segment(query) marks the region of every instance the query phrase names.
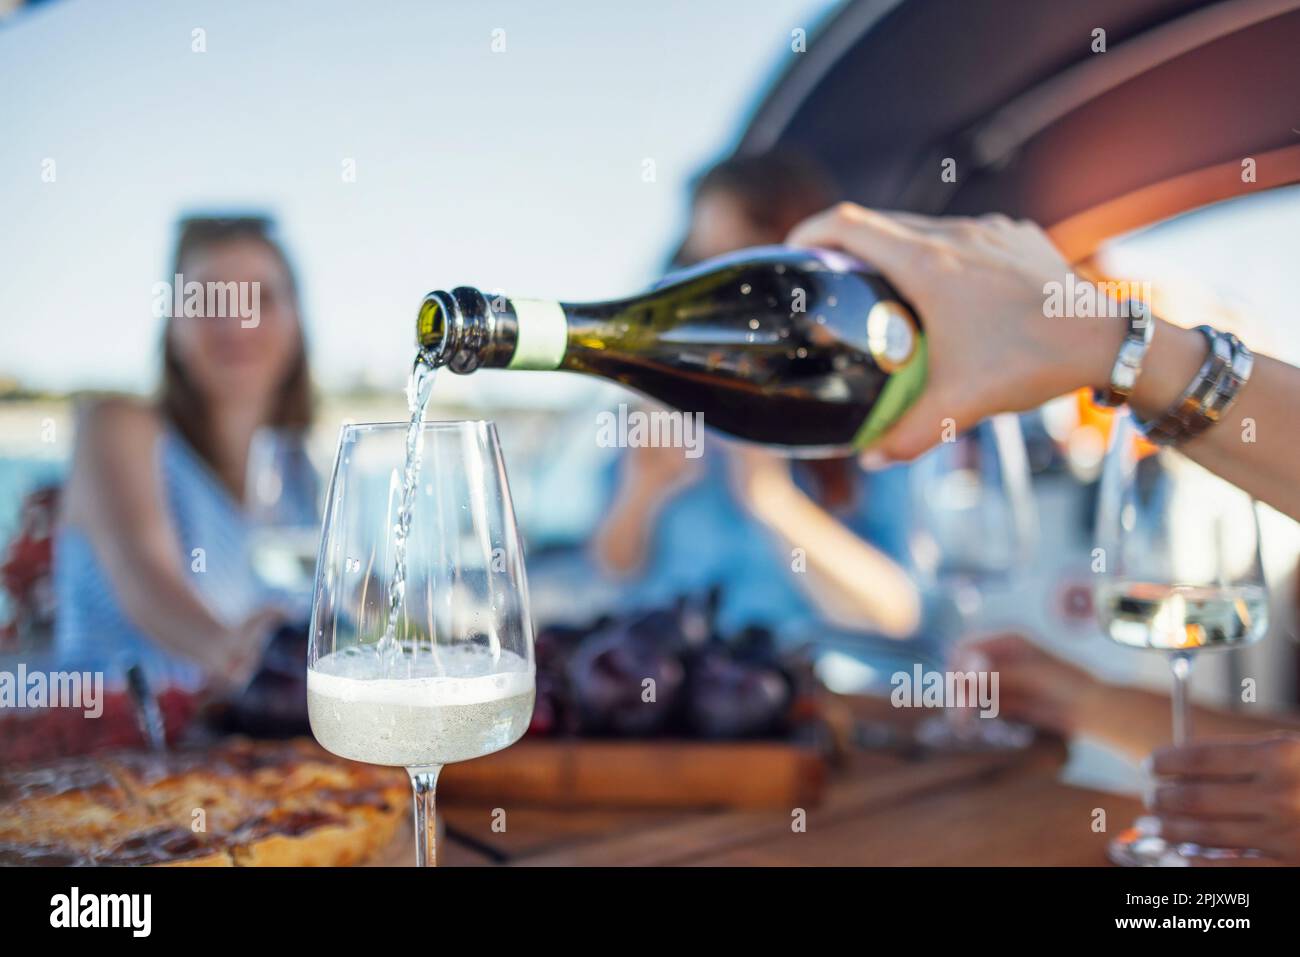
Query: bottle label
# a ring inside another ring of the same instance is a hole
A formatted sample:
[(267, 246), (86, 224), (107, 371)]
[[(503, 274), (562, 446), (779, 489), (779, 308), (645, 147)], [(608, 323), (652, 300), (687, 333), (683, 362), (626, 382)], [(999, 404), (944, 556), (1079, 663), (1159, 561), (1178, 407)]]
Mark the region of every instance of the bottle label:
[(558, 368), (564, 357), (567, 347), (568, 332), (565, 314), (559, 302), (548, 300), (520, 299), (512, 297), (510, 301), (517, 320), (517, 338), (514, 352), (507, 367), (511, 369), (538, 370), (552, 370)]
[(869, 349), (882, 369), (891, 374), (876, 402), (854, 438), (853, 447), (860, 450), (872, 444), (886, 432), (914, 402), (924, 388), (927, 375), (927, 357), (926, 338), (904, 308), (893, 303), (878, 303), (867, 320)]

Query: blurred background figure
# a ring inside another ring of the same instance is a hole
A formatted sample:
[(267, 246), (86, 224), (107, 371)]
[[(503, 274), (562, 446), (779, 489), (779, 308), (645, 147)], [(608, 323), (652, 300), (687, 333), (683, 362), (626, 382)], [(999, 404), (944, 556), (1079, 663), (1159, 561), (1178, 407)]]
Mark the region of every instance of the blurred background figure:
[(685, 268), (714, 257), (750, 247), (781, 243), (796, 224), (836, 201), (836, 190), (825, 174), (811, 159), (785, 152), (730, 157), (708, 168), (690, 186), (690, 218), (685, 238), (670, 260), (670, 268)]
[[(646, 447), (628, 449), (620, 462), (610, 505), (592, 539), (592, 551), (602, 571), (629, 584), (628, 591), (644, 604), (662, 603), (681, 593), (720, 588), (719, 624), (724, 631), (759, 625), (774, 629), (782, 639), (826, 635), (826, 625), (853, 632), (874, 631), (894, 637), (911, 635), (919, 621), (919, 596), (906, 572), (907, 469), (899, 468), (867, 475), (853, 458), (789, 461), (763, 449), (709, 439), (700, 458), (688, 458), (680, 448)], [(781, 242), (795, 223), (832, 202), (835, 190), (815, 164), (795, 155), (771, 153), (729, 158), (708, 169), (692, 186), (688, 232), (670, 264), (678, 269), (740, 249)]]
[[(54, 549), (56, 651), (61, 659), (116, 674), (126, 665), (140, 664), (157, 679), (229, 689), (242, 687), (256, 670), (269, 634), (281, 620), (286, 597), (254, 572), (250, 543), (255, 528), (248, 509), (251, 448), (268, 427), (287, 444), (275, 498), (304, 523), (318, 523), (316, 479), (302, 451), (301, 436), (312, 420), (312, 394), (297, 288), (292, 267), (267, 218), (188, 218), (181, 223), (168, 280), (204, 290), (204, 315), (176, 314), (170, 307), (162, 329), (160, 387), (153, 399), (118, 397), (98, 399), (79, 410), (72, 463), (61, 496), (61, 514)], [(256, 303), (255, 315), (210, 315), (213, 284), (236, 283), (245, 304)]]
[[(106, 5), (67, 0), (20, 7), (0, 32), (0, 72), (14, 89), (40, 75), (45, 96), (5, 98), (0, 111), (18, 147), (5, 153), (0, 202), (22, 227), (0, 234), (0, 260), (23, 265), (6, 277), (0, 370), (0, 656), (35, 665), (57, 627), (61, 660), (103, 669), (111, 686), (134, 657), (155, 673), (235, 685), (244, 681), (286, 596), (298, 607), (317, 520), (314, 478), (302, 452), (308, 393), (299, 311), (313, 316), (312, 371), (320, 393), (310, 444), (319, 464), (336, 451), (339, 422), (401, 420), (414, 306), (428, 288), (464, 281), (523, 295), (596, 301), (658, 278), (668, 248), (675, 267), (784, 237), (792, 223), (838, 198), (876, 189), (863, 164), (892, 166), (873, 202), (920, 208), (897, 184), (916, 154), (885, 138), (860, 151), (842, 144), (848, 127), (792, 124), (790, 138), (746, 134), (776, 73), (809, 61), (788, 47), (790, 26), (837, 15), (837, 3), (682, 4), (669, 16), (626, 8), (578, 23), (537, 7), (512, 11), (512, 54), (486, 57), (479, 14), (445, 5), (400, 4), (308, 20), (278, 5), (205, 4), (205, 30), (241, 41), (198, 56), (188, 41), (194, 16), (172, 4), (150, 3), (145, 30)], [(849, 460), (792, 462), (710, 438), (698, 460), (677, 449), (608, 449), (592, 438), (593, 412), (634, 398), (574, 376), (489, 372), (439, 378), (431, 418), (490, 418), (498, 423), (527, 556), (538, 633), (613, 619), (619, 641), (642, 611), (665, 613), (682, 595), (717, 594), (719, 646), (757, 622), (788, 645), (807, 635), (844, 652), (842, 691), (875, 690), (920, 659), (933, 668), (966, 623), (930, 616), (953, 582), (1011, 576), (966, 560), (997, 556), (977, 519), (999, 517), (997, 471), (957, 442), (943, 461), (869, 474)], [(1168, 661), (1103, 641), (1092, 600), (1095, 493), (1109, 422), (1075, 394), (1023, 417), (1041, 545), (1012, 586), (979, 580), (981, 626), (1028, 633), (1039, 648), (1113, 684), (1169, 688)], [(1149, 278), (1164, 301), (1157, 312), (1224, 327), (1202, 300), (1225, 301), (1255, 324), (1242, 333), (1251, 346), (1300, 363), (1290, 278), (1300, 187), (1251, 190), (1138, 231), (1107, 237), (1091, 264), (1101, 276)], [(84, 400), (101, 390), (140, 393), (154, 386), (156, 325), (143, 306), (177, 210), (261, 197), (293, 233), (256, 223), (180, 246), (185, 278), (261, 281), (260, 327), (197, 319), (168, 321), (161, 399)], [(1197, 663), (1197, 701), (1242, 709), (1241, 679), (1257, 681), (1261, 709), (1294, 707), (1298, 679), (1294, 609), (1271, 608), (1273, 638)], [(1293, 593), (1300, 525), (1263, 509), (1263, 555), (1277, 606)], [(304, 84), (322, 55), (348, 70), (349, 137), (321, 118), (320, 85)], [(392, 85), (427, 69), (430, 50), (474, 94), (395, 100)], [(1071, 780), (1131, 789), (1134, 764), (1106, 751), (1071, 766)], [(815, 165), (793, 154), (747, 154), (685, 182), (704, 158), (790, 142), (838, 171), (834, 187)], [(245, 131), (256, 150), (195, 149), (216, 131)], [(927, 609), (920, 642), (871, 639), (908, 633), (917, 601), (918, 579)], [(299, 289), (273, 236), (287, 235), (304, 268)], [(594, 698), (577, 679), (554, 696), (586, 707)], [(625, 671), (634, 706), (646, 668), (636, 657)], [(661, 633), (694, 629), (656, 619), (643, 629), (647, 646)], [(95, 735), (108, 722), (76, 720), (67, 737)], [(925, 99), (888, 98), (913, 116), (926, 115)], [(52, 734), (39, 735), (27, 757), (49, 757)], [(593, 653), (568, 671), (603, 675)], [(678, 223), (683, 190), (691, 195), (689, 229)], [(158, 109), (123, 113), (119, 106), (145, 98)], [(501, 128), (511, 129), (511, 150), (493, 149)], [(15, 734), (0, 726), (0, 763)], [(473, 147), (446, 149), (446, 129)], [(82, 408), (72, 462), (72, 408)], [(539, 104), (576, 102), (583, 110), (545, 110)], [(1156, 734), (1169, 731), (1164, 698)]]
[[(1000, 702), (1003, 715), (1070, 739), (1091, 738), (1139, 762), (1170, 741), (1170, 703), (1169, 694), (1107, 681), (1047, 651), (1018, 634), (1001, 634), (971, 642), (963, 648), (963, 659), (1000, 672)], [(1253, 714), (1211, 706), (1196, 706), (1190, 713), (1196, 739), (1231, 737), (1283, 729), (1300, 730), (1300, 715), (1266, 708)]]

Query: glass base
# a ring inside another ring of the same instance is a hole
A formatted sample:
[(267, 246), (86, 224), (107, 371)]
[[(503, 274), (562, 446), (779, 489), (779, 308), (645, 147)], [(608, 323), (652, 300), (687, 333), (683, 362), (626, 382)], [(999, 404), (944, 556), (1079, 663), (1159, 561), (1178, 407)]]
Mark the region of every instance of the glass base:
[(1034, 741), (1034, 731), (1030, 727), (995, 718), (987, 719), (971, 716), (943, 715), (925, 719), (916, 726), (915, 741), (928, 750), (950, 752), (997, 751), (1024, 750)]
[(1107, 853), (1110, 860), (1117, 865), (1127, 867), (1186, 867), (1201, 864), (1257, 859), (1262, 856), (1259, 851), (1205, 847), (1188, 843), (1172, 845), (1159, 835), (1159, 819), (1151, 816), (1141, 816), (1108, 845)]

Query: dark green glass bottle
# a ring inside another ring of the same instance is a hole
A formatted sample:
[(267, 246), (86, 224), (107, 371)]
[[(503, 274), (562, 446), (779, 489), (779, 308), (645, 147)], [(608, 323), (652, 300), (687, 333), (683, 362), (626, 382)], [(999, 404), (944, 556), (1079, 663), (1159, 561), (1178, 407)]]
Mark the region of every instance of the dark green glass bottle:
[(463, 374), (482, 368), (561, 369), (615, 380), (680, 411), (702, 413), (704, 424), (745, 440), (783, 447), (793, 455), (810, 456), (844, 454), (869, 445), (903, 413), (924, 386), (926, 363), (924, 332), (914, 312), (880, 274), (837, 252), (764, 246), (725, 256), (672, 275), (638, 296), (602, 302), (572, 303), (489, 295), (468, 286), (426, 295), (417, 320), (417, 342), (424, 361)]

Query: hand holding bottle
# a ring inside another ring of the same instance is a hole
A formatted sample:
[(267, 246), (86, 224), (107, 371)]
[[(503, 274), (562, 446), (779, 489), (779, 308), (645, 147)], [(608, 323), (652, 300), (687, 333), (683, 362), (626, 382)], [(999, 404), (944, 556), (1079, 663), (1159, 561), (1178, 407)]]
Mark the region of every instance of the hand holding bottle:
[(916, 403), (867, 455), (890, 460), (909, 460), (939, 441), (946, 426), (962, 431), (990, 414), (1029, 409), (1080, 386), (1106, 381), (1124, 329), (1114, 319), (1046, 318), (1044, 308), (1046, 283), (1064, 283), (1071, 269), (1038, 226), (996, 215), (977, 218), (938, 218), (902, 213), (883, 213), (844, 202), (802, 223), (788, 238), (793, 246), (838, 248), (879, 269), (925, 319), (929, 346), (928, 384)]
[[(880, 212), (845, 203), (813, 217), (795, 229), (788, 239), (793, 245), (838, 248), (879, 269), (924, 318), (929, 350), (928, 381), (917, 403), (864, 455), (865, 465), (913, 458), (940, 440), (946, 427), (959, 431), (994, 413), (1027, 410), (1077, 388), (1106, 386), (1128, 323), (1121, 318), (1047, 317), (1048, 283), (1064, 283), (1070, 269), (1041, 228), (995, 215), (976, 218), (936, 218), (912, 214)], [(1300, 521), (1300, 444), (1294, 443), (1294, 406), (1300, 395), (1300, 369), (1256, 352), (1253, 372), (1226, 420), (1182, 445), (1184, 454), (1259, 498)], [(1195, 377), (1207, 353), (1201, 333), (1157, 319), (1154, 338), (1128, 403), (1137, 415), (1150, 419), (1167, 411)]]
[[(420, 362), (464, 375), (480, 368), (562, 369), (617, 381), (667, 406), (679, 419), (667, 441), (672, 446), (690, 445), (692, 430), (704, 424), (750, 442), (784, 447), (792, 454), (811, 456), (842, 455), (870, 445), (902, 412), (924, 385), (924, 321), (902, 303), (896, 290), (877, 272), (840, 253), (771, 246), (746, 250), (697, 265), (630, 297), (599, 302), (564, 302), (485, 294), (469, 286), (427, 294), (415, 322)], [(645, 425), (643, 412), (639, 411), (619, 419), (619, 428)]]

